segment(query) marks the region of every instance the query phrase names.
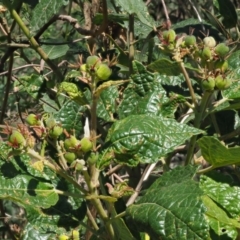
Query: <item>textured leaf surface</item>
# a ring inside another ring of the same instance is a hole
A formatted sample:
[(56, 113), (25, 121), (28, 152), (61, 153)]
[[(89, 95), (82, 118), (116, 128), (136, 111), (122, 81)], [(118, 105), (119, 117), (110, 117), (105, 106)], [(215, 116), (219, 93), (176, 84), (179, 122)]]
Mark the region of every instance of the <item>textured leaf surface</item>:
[(32, 28), (32, 30), (39, 30), (53, 15), (59, 12), (60, 8), (68, 3), (68, 0), (41, 0), (36, 6), (33, 10), (32, 15), (33, 16), (30, 23)]
[(49, 59), (55, 59), (61, 57), (65, 55), (69, 49), (68, 45), (42, 45), (41, 47), (42, 49), (47, 55)]
[(105, 120), (106, 121), (113, 121), (113, 114), (115, 113), (116, 107), (116, 100), (118, 96), (118, 88), (115, 86), (111, 86), (113, 87), (110, 87), (101, 92), (98, 103), (97, 110), (97, 116)]
[(144, 24), (152, 27), (154, 26), (154, 22), (153, 18), (149, 15), (147, 8), (144, 2), (140, 0), (131, 1), (125, 0), (118, 0), (117, 2), (123, 9), (125, 11), (130, 14), (136, 14), (140, 21)]
[[(234, 218), (238, 217), (240, 213), (240, 187), (236, 186), (230, 186), (229, 184), (221, 182), (222, 181), (216, 181), (213, 179), (209, 177), (205, 176), (201, 176), (200, 186), (203, 191), (212, 199), (216, 202), (224, 209), (227, 211), (228, 215)], [(237, 227), (240, 227), (240, 223), (238, 223)]]
[(198, 140), (199, 147), (201, 148), (201, 151), (203, 158), (215, 167), (219, 167), (234, 164), (238, 164), (240, 161), (239, 157), (240, 153), (240, 147), (226, 148), (220, 141), (213, 137), (209, 137), (205, 136)]
[(47, 183), (40, 182), (37, 180), (29, 176), (25, 175), (20, 175), (10, 179), (5, 179), (5, 178), (1, 176), (0, 179), (0, 187), (1, 191), (0, 198), (5, 199), (16, 201), (21, 203), (24, 205), (34, 205), (35, 207), (39, 207), (48, 208), (53, 205), (55, 205), (58, 200), (58, 196), (55, 192), (52, 185)]
[(206, 213), (205, 213), (208, 219), (210, 227), (211, 227), (218, 236), (228, 236), (232, 238), (230, 239), (236, 239), (237, 233), (237, 229), (235, 228), (239, 228), (239, 224), (237, 220), (232, 219), (228, 217), (227, 213), (209, 197), (207, 196), (203, 196), (202, 199), (207, 210)]
[(161, 84), (161, 78), (158, 76), (147, 71), (145, 67), (140, 63), (134, 60), (133, 64), (134, 72), (131, 76), (132, 80), (128, 86), (125, 90), (123, 95), (123, 99), (119, 107), (118, 111), (120, 119), (122, 119), (130, 115), (137, 114), (143, 114), (162, 115), (163, 111), (167, 111), (169, 115), (173, 114), (175, 110), (174, 107), (170, 113), (168, 106), (164, 105), (165, 102), (166, 104), (169, 100), (166, 95), (166, 91), (163, 88)]
[(68, 131), (75, 129), (77, 135), (78, 134), (82, 131), (83, 128), (81, 120), (81, 115), (85, 108), (84, 106), (80, 106), (76, 103), (70, 100), (66, 102), (58, 112), (54, 114), (55, 121), (61, 123), (63, 127), (64, 128)]
[(202, 192), (197, 183), (193, 181), (193, 176), (197, 168), (190, 166), (184, 168), (182, 167), (177, 168), (172, 171), (165, 174), (153, 183), (153, 185), (148, 189), (146, 193), (137, 203), (130, 206), (127, 210), (127, 214), (136, 222), (136, 226), (139, 231), (148, 233), (153, 239), (174, 240), (196, 240), (209, 239), (208, 232), (208, 225), (204, 216), (205, 209), (201, 199)]
[(169, 119), (161, 117), (145, 115), (132, 115), (122, 120), (115, 122), (109, 132), (107, 139), (109, 143), (115, 154), (116, 159), (120, 162), (131, 165), (136, 165), (140, 162), (147, 163), (156, 162), (161, 157), (172, 151), (174, 148), (183, 143), (192, 136), (198, 134), (203, 133), (202, 131), (188, 126), (184, 124), (179, 123), (173, 119)]

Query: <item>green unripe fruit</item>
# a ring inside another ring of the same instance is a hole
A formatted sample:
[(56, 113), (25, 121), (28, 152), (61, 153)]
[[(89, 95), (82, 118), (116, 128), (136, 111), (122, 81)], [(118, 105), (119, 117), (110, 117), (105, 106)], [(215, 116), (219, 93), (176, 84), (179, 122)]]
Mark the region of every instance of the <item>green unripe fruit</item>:
[(171, 30), (165, 31), (163, 33), (163, 37), (165, 41), (170, 42), (174, 42), (176, 38), (176, 34), (174, 30), (173, 29), (169, 29)]
[(97, 77), (101, 80), (108, 80), (112, 72), (110, 68), (105, 64), (100, 64), (97, 69), (96, 73)]
[(192, 46), (196, 44), (196, 37), (192, 35), (188, 35), (190, 36), (186, 36), (184, 40), (185, 42), (185, 46), (188, 47)]
[(229, 52), (229, 48), (226, 44), (222, 43), (218, 44), (215, 48), (215, 52), (220, 58), (224, 58), (227, 54)]
[(208, 60), (212, 59), (212, 55), (211, 51), (209, 47), (204, 47), (202, 51), (201, 57), (203, 58), (201, 59)]
[(75, 168), (75, 170), (79, 171), (83, 170), (85, 164), (84, 160), (75, 160), (75, 161), (71, 163), (70, 167), (73, 168)]
[(73, 230), (72, 232), (72, 236), (73, 240), (79, 240), (79, 238), (80, 236), (78, 231), (77, 230)]
[(81, 139), (80, 142), (82, 152), (86, 153), (92, 150), (93, 146), (93, 143), (88, 139), (90, 138), (85, 137)]
[(14, 147), (18, 148), (26, 145), (26, 141), (24, 137), (19, 131), (16, 130), (15, 129), (9, 137), (9, 141), (13, 147)]
[(92, 165), (96, 163), (99, 157), (99, 154), (97, 153), (91, 152), (87, 160), (88, 164)]
[(87, 70), (87, 64), (82, 64), (80, 67), (80, 71), (82, 72), (86, 72)]
[(220, 75), (215, 78), (215, 82), (216, 88), (220, 90), (224, 90), (227, 89), (231, 84), (233, 82), (229, 79), (222, 79), (224, 78)]
[(212, 48), (216, 46), (216, 42), (214, 38), (210, 36), (206, 37), (203, 39), (204, 46), (207, 47)]
[(54, 138), (52, 139), (57, 139), (63, 132), (63, 128), (60, 126), (56, 125), (50, 129), (49, 132), (49, 137)]
[(215, 79), (212, 77), (210, 77), (207, 79), (202, 80), (202, 88), (207, 91), (213, 91), (215, 87)]
[(218, 60), (217, 62), (216, 60), (215, 67), (214, 66), (215, 70), (219, 70), (218, 69), (223, 73), (228, 70), (228, 62), (224, 60)]
[(51, 128), (55, 126), (56, 124), (56, 122), (54, 118), (52, 117), (48, 117), (50, 118), (47, 118), (45, 122), (46, 122), (46, 126), (49, 128)]
[(27, 124), (30, 126), (39, 126), (40, 125), (40, 121), (39, 121), (37, 116), (34, 114), (29, 114), (26, 119)]
[(64, 154), (64, 158), (65, 158), (67, 162), (71, 164), (75, 159), (76, 161), (76, 157), (75, 153), (71, 152), (68, 152)]
[(97, 68), (101, 62), (100, 58), (97, 56), (89, 56), (86, 60), (86, 69), (88, 70), (94, 67), (95, 68)]
[(63, 235), (59, 235), (58, 238), (58, 240), (69, 240), (69, 237), (65, 235), (61, 234)]
[(72, 150), (81, 143), (79, 143), (79, 139), (78, 141), (75, 136), (70, 136), (69, 138), (65, 139), (64, 144), (64, 146), (67, 151)]

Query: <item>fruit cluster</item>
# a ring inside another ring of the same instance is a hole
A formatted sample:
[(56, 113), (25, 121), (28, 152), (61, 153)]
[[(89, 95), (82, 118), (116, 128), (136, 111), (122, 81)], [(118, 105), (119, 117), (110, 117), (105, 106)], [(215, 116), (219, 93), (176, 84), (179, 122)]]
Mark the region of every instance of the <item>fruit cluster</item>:
[(229, 47), (225, 43), (221, 43), (217, 44), (214, 38), (210, 36), (206, 37), (202, 40), (197, 41), (197, 38), (193, 35), (189, 35), (178, 38), (174, 30), (171, 29), (163, 32), (161, 37), (162, 43), (159, 47), (174, 56), (175, 59), (181, 60), (185, 57), (189, 57), (194, 60), (199, 69), (202, 88), (207, 91), (222, 90), (227, 89), (231, 85), (232, 81), (228, 76), (229, 71), (228, 66), (227, 56), (229, 52)]
[(80, 69), (82, 73), (85, 73), (93, 77), (94, 81), (98, 82), (99, 81), (104, 81), (108, 80), (112, 73), (111, 69), (109, 67), (106, 63), (102, 62), (100, 58), (99, 57), (94, 55), (95, 56), (89, 56), (86, 60), (86, 64), (81, 65)]

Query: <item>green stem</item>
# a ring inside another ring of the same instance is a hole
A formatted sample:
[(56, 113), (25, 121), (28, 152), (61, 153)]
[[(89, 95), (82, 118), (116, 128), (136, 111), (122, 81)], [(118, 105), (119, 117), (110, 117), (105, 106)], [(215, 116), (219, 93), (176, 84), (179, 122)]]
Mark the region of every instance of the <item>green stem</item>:
[[(205, 91), (202, 98), (200, 105), (201, 106), (196, 106), (195, 111), (194, 127), (197, 128), (199, 128), (203, 119), (203, 115), (205, 111), (209, 100), (212, 95), (212, 92)], [(186, 165), (190, 164), (192, 159), (196, 143), (197, 137), (197, 135), (194, 135), (190, 140), (187, 154), (185, 164)]]
[(18, 24), (21, 29), (24, 33), (25, 35), (28, 39), (32, 47), (41, 57), (49, 66), (53, 71), (56, 75), (58, 79), (62, 79), (63, 77), (61, 72), (57, 66), (49, 59), (47, 55), (42, 49), (39, 45), (38, 43), (33, 36), (31, 36), (30, 32), (26, 25), (25, 25), (23, 21), (11, 4), (7, 4), (8, 9), (13, 18)]
[(211, 166), (208, 167), (203, 169), (202, 169), (197, 172), (197, 174), (203, 174), (212, 170), (216, 168), (217, 167)]
[(131, 14), (129, 16), (129, 32), (128, 37), (129, 53), (129, 74), (132, 74), (133, 69), (132, 62), (134, 59), (134, 16), (135, 15)]

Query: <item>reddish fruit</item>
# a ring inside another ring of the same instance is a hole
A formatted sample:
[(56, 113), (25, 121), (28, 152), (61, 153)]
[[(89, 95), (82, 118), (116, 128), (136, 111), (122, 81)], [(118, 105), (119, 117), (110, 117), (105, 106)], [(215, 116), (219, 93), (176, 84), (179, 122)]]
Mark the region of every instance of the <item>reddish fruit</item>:
[(81, 139), (80, 142), (82, 152), (86, 153), (92, 150), (93, 146), (93, 145), (89, 138), (85, 137)]
[(229, 48), (226, 44), (222, 43), (218, 44), (215, 48), (215, 52), (220, 58), (224, 58), (227, 54), (229, 52)]
[(105, 64), (100, 64), (97, 69), (96, 72), (96, 76), (101, 80), (108, 80), (112, 72), (110, 68)]
[(64, 158), (65, 158), (67, 162), (71, 164), (75, 159), (76, 161), (76, 157), (75, 153), (71, 152), (68, 152), (64, 154)]
[(215, 79), (212, 77), (210, 77), (207, 79), (202, 80), (202, 86), (204, 90), (209, 91), (213, 91), (215, 87)]
[(216, 46), (216, 42), (214, 38), (210, 36), (206, 37), (203, 39), (204, 47), (207, 47), (212, 48)]

